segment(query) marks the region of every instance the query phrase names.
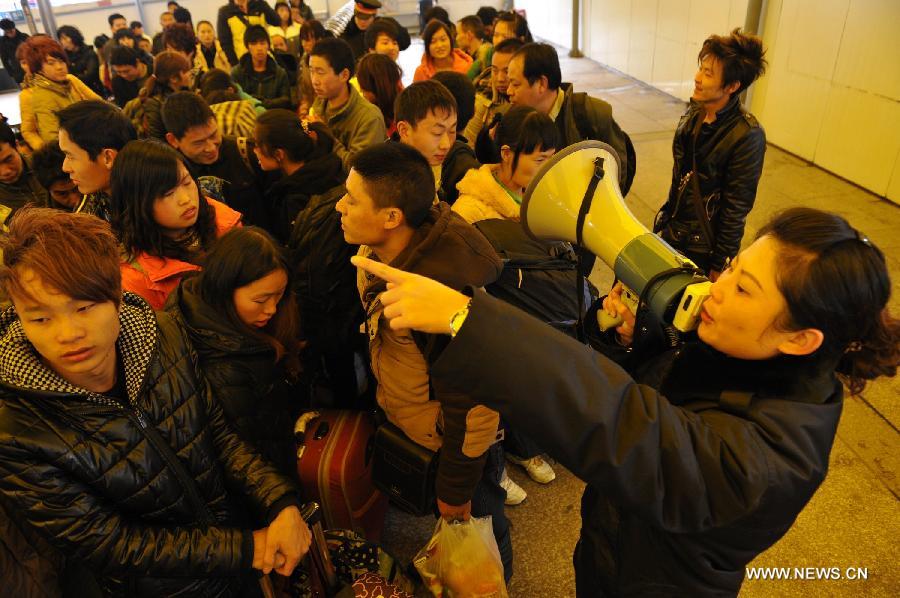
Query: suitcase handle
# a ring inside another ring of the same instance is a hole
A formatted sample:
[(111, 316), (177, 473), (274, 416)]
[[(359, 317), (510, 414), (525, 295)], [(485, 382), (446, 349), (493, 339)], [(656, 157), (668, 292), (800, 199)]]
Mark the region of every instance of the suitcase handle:
[(318, 576), (321, 581), (327, 596), (333, 596), (338, 588), (339, 584), (333, 563), (331, 559), (322, 526), (322, 512), (318, 503), (312, 502), (304, 506), (300, 513), (309, 527), (312, 535), (312, 540), (308, 554), (310, 565), (310, 573)]

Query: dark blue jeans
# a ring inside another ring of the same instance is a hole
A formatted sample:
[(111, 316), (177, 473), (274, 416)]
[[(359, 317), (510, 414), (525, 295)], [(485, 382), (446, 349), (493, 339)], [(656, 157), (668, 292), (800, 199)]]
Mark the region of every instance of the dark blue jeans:
[(487, 459), (482, 477), (475, 489), (472, 499), (472, 516), (479, 517), (491, 515), (494, 535), (497, 542), (504, 569), (505, 580), (509, 582), (513, 572), (513, 555), (509, 520), (505, 517), (504, 507), (506, 492), (500, 485), (501, 478), (504, 466), (504, 455), (502, 443), (498, 442), (491, 446), (487, 452)]

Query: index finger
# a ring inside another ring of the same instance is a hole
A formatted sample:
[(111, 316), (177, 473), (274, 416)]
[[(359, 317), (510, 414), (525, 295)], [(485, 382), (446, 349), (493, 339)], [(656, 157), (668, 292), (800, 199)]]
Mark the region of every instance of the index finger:
[(398, 284), (408, 279), (411, 275), (401, 270), (389, 266), (383, 263), (379, 262), (360, 256), (354, 256), (350, 258), (352, 264), (370, 273), (387, 282)]

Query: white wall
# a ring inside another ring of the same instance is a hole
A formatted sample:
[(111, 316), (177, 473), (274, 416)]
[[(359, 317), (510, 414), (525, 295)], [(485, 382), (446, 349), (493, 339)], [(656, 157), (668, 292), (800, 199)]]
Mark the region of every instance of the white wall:
[(515, 8), (526, 10), (529, 27), (534, 36), (563, 47), (570, 48), (572, 39), (572, 0), (515, 0)]
[(896, 34), (900, 19), (900, 2), (893, 0), (769, 0), (763, 31), (770, 68), (768, 74), (757, 83), (750, 108), (765, 127), (769, 141), (895, 202), (900, 204), (900, 37)]
[(697, 63), (697, 55), (704, 40), (712, 33), (724, 34), (736, 27), (744, 25), (748, 0), (584, 0), (584, 27), (582, 49), (585, 55), (654, 86), (680, 99), (687, 100), (692, 92)]

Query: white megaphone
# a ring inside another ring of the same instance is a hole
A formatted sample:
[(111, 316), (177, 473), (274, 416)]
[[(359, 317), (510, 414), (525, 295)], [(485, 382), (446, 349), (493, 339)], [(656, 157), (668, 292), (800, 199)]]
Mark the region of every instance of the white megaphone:
[[(696, 265), (638, 222), (625, 204), (618, 183), (619, 162), (615, 151), (607, 144), (596, 141), (583, 141), (561, 150), (543, 165), (525, 191), (521, 207), (521, 221), (526, 232), (536, 239), (569, 241), (587, 249), (608, 265), (626, 288), (621, 297), (635, 315), (639, 305), (644, 304), (665, 323), (685, 332), (696, 328), (703, 301), (708, 297), (711, 284), (697, 269)], [(600, 308), (597, 315), (602, 330), (621, 324), (621, 318), (613, 318)]]

